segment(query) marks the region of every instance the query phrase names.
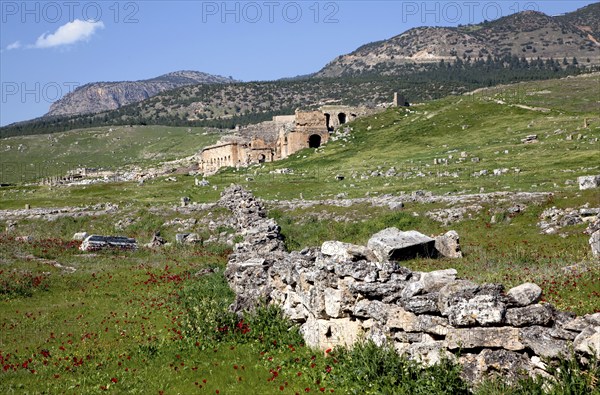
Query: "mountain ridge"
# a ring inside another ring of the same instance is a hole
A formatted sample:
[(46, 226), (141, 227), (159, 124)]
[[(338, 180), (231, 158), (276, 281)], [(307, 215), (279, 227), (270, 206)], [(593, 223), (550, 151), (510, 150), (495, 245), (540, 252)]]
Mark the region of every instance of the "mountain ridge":
[(328, 77), (351, 76), (372, 73), (395, 75), (406, 73), (406, 69), (398, 69), (398, 66), (444, 61), (451, 62), (458, 58), (484, 59), (490, 56), (514, 55), (528, 59), (549, 59), (578, 58), (596, 64), (600, 63), (600, 16), (600, 3), (596, 3), (564, 15), (553, 17), (537, 11), (524, 11), (506, 16), (493, 21), (470, 25), (454, 27), (442, 27), (425, 26), (413, 28), (391, 38), (362, 45), (350, 53), (338, 56), (314, 75), (318, 77)]
[(80, 86), (52, 104), (44, 117), (72, 115), (80, 115), (117, 109), (122, 106), (145, 100), (158, 94), (169, 90), (184, 86), (202, 84), (216, 84), (237, 82), (231, 78), (196, 71), (183, 70), (168, 73), (148, 79), (133, 81), (93, 82)]

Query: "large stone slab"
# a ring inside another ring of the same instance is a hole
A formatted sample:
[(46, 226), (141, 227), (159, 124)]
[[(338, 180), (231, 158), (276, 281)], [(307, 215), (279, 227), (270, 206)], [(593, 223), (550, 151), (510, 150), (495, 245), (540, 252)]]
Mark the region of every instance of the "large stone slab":
[(564, 340), (553, 338), (551, 329), (539, 326), (532, 326), (519, 329), (521, 341), (525, 346), (533, 351), (537, 356), (548, 358), (556, 358), (562, 356), (568, 356), (570, 342)]
[(498, 300), (498, 298), (492, 295), (478, 295), (468, 300), (459, 300), (447, 310), (449, 321), (451, 325), (460, 327), (481, 325), (485, 326), (490, 325), (500, 324), (503, 320), (506, 309), (505, 304)]
[(367, 247), (373, 251), (378, 260), (382, 262), (406, 260), (416, 258), (417, 256), (424, 257), (436, 256), (435, 244), (435, 240), (417, 231), (401, 231), (396, 228), (387, 228), (373, 235), (368, 242)]
[(301, 332), (303, 335), (307, 346), (323, 349), (332, 348), (338, 346), (352, 346), (360, 337), (364, 332), (359, 321), (354, 321), (349, 318), (332, 319), (328, 320), (309, 318), (301, 328)]
[(593, 176), (584, 176), (578, 177), (579, 190), (583, 190), (592, 189), (600, 187), (600, 175), (595, 175)]
[(129, 250), (133, 250), (137, 249), (137, 242), (134, 238), (130, 238), (119, 236), (111, 236), (89, 235), (83, 242), (80, 247), (80, 250), (85, 251), (93, 251), (107, 248), (111, 248)]
[(553, 317), (552, 309), (545, 305), (535, 304), (524, 307), (507, 309), (505, 319), (507, 324), (512, 326), (519, 327), (535, 325), (547, 326), (551, 321)]
[(494, 350), (487, 349), (478, 354), (465, 354), (459, 357), (459, 362), (462, 366), (462, 376), (470, 382), (475, 383), (494, 376), (501, 378), (509, 383), (513, 383), (522, 378), (527, 377), (527, 373), (532, 370), (532, 365), (529, 359), (525, 356), (519, 353), (502, 349)]
[(409, 282), (403, 291), (401, 296), (405, 299), (408, 299), (416, 295), (420, 295), (420, 294), (436, 292), (442, 289), (446, 285), (455, 281), (457, 273), (456, 269), (443, 269), (445, 270), (440, 270), (429, 272), (418, 273), (418, 276), (412, 276), (419, 279), (415, 281)]
[(520, 340), (519, 329), (508, 327), (494, 327), (492, 328), (450, 328), (446, 336), (446, 344), (449, 349), (456, 349), (501, 348), (513, 351), (518, 351), (526, 348)]

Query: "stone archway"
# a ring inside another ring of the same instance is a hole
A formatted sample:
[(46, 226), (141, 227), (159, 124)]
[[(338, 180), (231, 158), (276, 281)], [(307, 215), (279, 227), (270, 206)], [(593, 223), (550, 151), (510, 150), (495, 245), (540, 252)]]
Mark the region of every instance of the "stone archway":
[(327, 130), (331, 132), (334, 129), (332, 125), (331, 124), (331, 115), (329, 113), (325, 113), (326, 123)]
[(340, 125), (345, 124), (347, 121), (347, 117), (345, 113), (339, 113), (338, 116), (338, 120)]
[(260, 154), (258, 157), (258, 162), (261, 163), (265, 163), (266, 161), (266, 156), (264, 154)]
[(321, 136), (317, 134), (314, 134), (310, 136), (308, 140), (309, 148), (319, 148), (321, 144)]

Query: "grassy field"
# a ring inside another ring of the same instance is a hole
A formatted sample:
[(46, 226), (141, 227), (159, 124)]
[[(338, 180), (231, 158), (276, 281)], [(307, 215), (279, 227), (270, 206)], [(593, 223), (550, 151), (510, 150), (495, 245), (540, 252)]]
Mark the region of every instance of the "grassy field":
[(194, 128), (132, 125), (85, 129), (47, 135), (35, 135), (0, 139), (1, 170), (0, 175), (0, 183), (12, 183), (33, 180), (49, 176), (64, 176), (67, 171), (82, 167), (110, 169), (114, 170), (129, 166), (139, 166), (148, 167), (162, 162), (181, 158), (195, 154), (203, 147), (217, 141), (219, 135), (207, 132), (202, 128)]
[[(236, 181), (267, 200), (268, 213), (280, 223), (289, 250), (299, 249), (333, 239), (364, 244), (372, 234), (390, 225), (434, 235), (453, 229), (460, 234), (464, 259), (418, 259), (403, 263), (414, 270), (457, 269), (460, 277), (480, 282), (498, 282), (510, 287), (530, 280), (544, 288), (544, 301), (579, 314), (600, 312), (600, 267), (591, 255), (584, 224), (564, 227), (557, 235), (542, 235), (536, 223), (546, 208), (600, 207), (598, 190), (578, 191), (576, 176), (600, 173), (599, 150), (600, 125), (598, 75), (533, 83), (479, 91), (474, 96), (452, 97), (404, 109), (392, 109), (348, 125), (352, 133), (316, 150), (304, 150), (286, 160), (241, 170), (229, 169), (208, 178), (210, 187), (194, 187), (194, 176), (176, 175), (174, 182), (161, 177), (144, 183), (118, 183), (68, 187), (16, 186), (0, 188), (0, 209), (76, 206), (110, 202), (120, 204), (117, 214), (73, 218), (0, 220), (0, 344), (0, 393), (149, 393), (160, 394), (339, 393), (362, 394), (467, 393), (467, 387), (451, 364), (423, 370), (387, 350), (363, 343), (352, 350), (335, 350), (325, 353), (305, 348), (297, 331), (273, 309), (263, 309), (240, 320), (226, 311), (234, 296), (221, 275), (231, 249), (227, 245), (177, 246), (154, 250), (83, 253), (70, 238), (76, 232), (128, 235), (145, 244), (156, 230), (172, 242), (178, 226), (164, 224), (173, 219), (199, 219), (189, 230), (207, 236), (233, 230), (220, 226), (209, 230), (208, 221), (228, 215), (225, 209), (187, 213), (176, 208), (182, 195), (198, 202), (215, 202), (222, 188)], [(133, 130), (139, 136), (120, 134), (121, 141), (102, 139), (109, 131), (70, 132), (54, 135), (0, 140), (1, 162), (43, 160), (47, 163), (80, 163), (92, 167), (150, 164), (188, 155), (217, 138), (197, 130), (146, 127)], [(403, 210), (394, 212), (365, 203), (344, 207), (320, 205), (309, 208), (281, 208), (276, 199), (358, 197), (427, 190), (437, 194), (482, 191), (542, 191), (555, 193), (546, 199), (528, 203), (523, 212), (508, 214), (511, 203), (483, 202), (481, 210), (447, 227), (427, 217), (426, 212), (451, 205), (406, 202)], [(599, 365), (594, 361), (584, 370), (563, 367), (551, 394), (598, 394)], [(475, 389), (476, 394), (542, 394), (543, 383), (530, 380), (509, 388), (494, 380)], [(520, 140), (530, 134), (538, 134), (539, 143), (523, 144)], [(374, 171), (385, 173), (394, 166), (398, 175), (389, 177), (373, 175)], [(510, 170), (502, 175), (473, 175), (505, 168)], [(292, 169), (294, 174), (272, 174), (273, 169)], [(545, 112), (523, 108), (516, 105), (550, 108)], [(33, 242), (17, 241), (16, 236), (32, 236)], [(64, 144), (47, 147), (54, 137)], [(17, 152), (19, 143), (28, 147)], [(578, 270), (563, 269), (576, 264)]]
[[(559, 80), (525, 83), (480, 91), (471, 96), (451, 97), (408, 108), (396, 108), (349, 124), (351, 133), (318, 149), (303, 150), (285, 160), (242, 169), (226, 169), (209, 178), (212, 187), (194, 187), (194, 177), (182, 175), (174, 182), (157, 179), (138, 187), (137, 183), (93, 186), (8, 188), (0, 189), (0, 209), (21, 207), (25, 201), (35, 207), (51, 207), (67, 201), (74, 205), (86, 204), (92, 199), (124, 204), (141, 202), (158, 203), (177, 202), (181, 196), (190, 196), (194, 202), (209, 202), (218, 198), (218, 190), (234, 182), (250, 187), (258, 196), (268, 199), (315, 198), (333, 198), (342, 193), (352, 197), (428, 189), (434, 193), (494, 191), (577, 191), (576, 177), (600, 172), (599, 150), (600, 120), (599, 74)], [(144, 156), (145, 150), (155, 147), (151, 152), (164, 158), (173, 158), (183, 151), (191, 154), (217, 137), (191, 134), (184, 129), (166, 129), (182, 140), (164, 138), (154, 144), (132, 139), (130, 148), (138, 154), (107, 154), (103, 146), (91, 146), (94, 153), (69, 153), (75, 161), (76, 155), (88, 156), (87, 166), (99, 166), (112, 162), (116, 165)], [(18, 156), (22, 162), (53, 156), (33, 148), (46, 144), (49, 136), (28, 136), (31, 141), (29, 151)], [(524, 145), (521, 140), (532, 133), (538, 136), (538, 143)], [(391, 168), (395, 169), (395, 177), (373, 176), (374, 171), (384, 174)], [(525, 109), (516, 105), (549, 108), (548, 112)], [(293, 174), (273, 174), (277, 169), (292, 169)], [(344, 182), (336, 181), (336, 175), (344, 175)], [(75, 139), (76, 132), (65, 133)], [(192, 147), (192, 138), (200, 138), (196, 143)], [(147, 126), (154, 133), (161, 131)]]

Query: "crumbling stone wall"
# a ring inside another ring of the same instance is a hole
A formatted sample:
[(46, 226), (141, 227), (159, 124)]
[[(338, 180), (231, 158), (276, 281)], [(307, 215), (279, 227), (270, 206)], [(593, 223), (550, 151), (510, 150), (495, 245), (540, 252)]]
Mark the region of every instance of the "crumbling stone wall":
[(412, 271), (389, 259), (397, 253), (397, 244), (410, 238), (419, 239), (432, 253), (460, 257), (458, 236), (454, 231), (433, 240), (417, 232), (404, 235), (398, 230), (386, 230), (375, 235), (366, 247), (333, 241), (325, 242), (322, 247), (289, 253), (285, 251), (279, 226), (266, 216), (264, 207), (249, 193), (237, 185), (223, 191), (220, 204), (232, 210), (242, 242), (236, 245), (226, 270), (226, 276), (237, 297), (232, 309), (239, 312), (254, 308), (261, 300), (281, 306), (286, 316), (299, 324), (307, 345), (325, 349), (338, 345), (351, 345), (359, 339), (370, 339), (380, 345), (391, 343), (398, 352), (427, 364), (434, 364), (444, 356), (462, 364), (464, 377), (475, 383), (490, 374), (499, 374), (509, 380), (515, 380), (521, 372), (544, 375), (546, 367), (541, 358), (556, 358), (573, 350), (580, 356), (600, 355), (600, 313), (578, 317), (570, 313), (558, 311), (549, 304), (539, 304), (542, 291), (536, 284), (524, 284), (506, 291), (501, 284), (478, 284), (458, 278), (454, 269), (425, 272)]

